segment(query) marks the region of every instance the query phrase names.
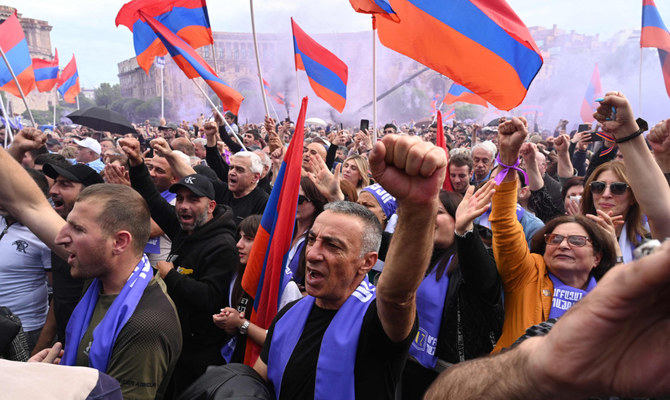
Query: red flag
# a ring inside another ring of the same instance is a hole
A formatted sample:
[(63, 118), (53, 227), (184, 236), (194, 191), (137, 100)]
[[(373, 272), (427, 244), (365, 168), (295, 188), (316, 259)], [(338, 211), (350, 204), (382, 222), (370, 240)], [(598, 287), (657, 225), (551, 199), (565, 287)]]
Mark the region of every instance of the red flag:
[[(295, 220), (301, 175), (304, 133), (304, 123), (308, 98), (304, 97), (295, 130), (266, 206), (262, 219), (253, 244), (242, 280), (242, 287), (246, 293), (254, 296), (254, 306), (249, 321), (264, 329), (268, 329), (277, 311), (279, 299), (283, 288), (284, 267), (290, 249)], [(253, 366), (260, 353), (261, 348), (252, 341), (247, 339), (245, 358), (245, 364)]]
[[(19, 21), (15, 12), (0, 25), (0, 45), (19, 83), (24, 95), (26, 95), (36, 87), (35, 78), (31, 59), (27, 42)], [(9, 69), (5, 62), (0, 60), (0, 89), (21, 98), (19, 89), (11, 74)]]
[[(449, 159), (449, 152), (446, 145), (446, 139), (444, 133), (444, 129), (442, 121), (442, 115), (440, 109), (437, 112), (437, 118), (436, 122), (437, 126), (437, 131), (436, 146), (444, 149), (447, 158), (447, 162)], [(453, 188), (451, 184), (449, 172), (447, 171), (443, 185), (442, 189), (449, 191), (453, 191)]]
[(79, 78), (74, 53), (71, 60), (66, 66), (62, 72), (58, 84), (58, 91), (63, 97), (64, 101), (68, 103), (76, 103), (76, 97), (80, 92)]

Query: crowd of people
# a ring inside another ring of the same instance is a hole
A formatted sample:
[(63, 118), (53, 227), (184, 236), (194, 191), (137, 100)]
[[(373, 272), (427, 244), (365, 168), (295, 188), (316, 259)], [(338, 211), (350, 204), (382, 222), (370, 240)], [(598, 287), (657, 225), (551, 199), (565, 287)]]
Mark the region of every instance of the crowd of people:
[[(122, 135), (65, 125), (49, 132), (25, 127), (0, 154), (0, 323), (0, 358), (53, 366), (35, 371), (43, 379), (71, 365), (97, 369), (96, 380), (119, 388), (108, 392), (111, 399), (195, 398), (208, 392), (282, 399), (563, 398), (659, 397), (669, 394), (666, 297), (670, 281), (670, 246), (660, 244), (670, 233), (670, 126), (663, 120), (649, 131), (621, 93), (609, 92), (595, 114), (597, 127), (569, 132), (565, 120), (545, 136), (531, 132), (524, 117), (503, 118), (487, 126), (457, 123), (440, 128), (434, 123), (421, 127), (387, 124), (376, 133), (334, 125), (305, 127), (301, 177), (291, 247), (284, 265), (277, 314), (268, 328), (249, 321), (256, 294), (244, 291), (242, 281), (262, 215), (296, 127), (288, 120), (241, 125), (231, 112), (191, 124), (136, 125), (136, 131)], [(0, 370), (31, 374), (24, 363), (1, 362)], [(436, 146), (438, 132), (444, 132), (446, 149)], [(254, 359), (253, 370), (236, 365)]]

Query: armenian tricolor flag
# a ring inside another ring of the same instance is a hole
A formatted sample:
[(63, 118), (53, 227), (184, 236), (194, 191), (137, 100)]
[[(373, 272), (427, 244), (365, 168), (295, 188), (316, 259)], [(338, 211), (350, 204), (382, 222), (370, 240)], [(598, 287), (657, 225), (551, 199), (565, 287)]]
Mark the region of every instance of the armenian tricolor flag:
[(643, 0), (641, 39), (640, 43), (641, 47), (654, 47), (658, 49), (658, 52), (667, 93), (670, 97), (670, 60), (667, 58), (670, 51), (670, 34), (664, 24), (653, 0)]
[(32, 58), (32, 63), (35, 76), (36, 85), (39, 92), (50, 92), (58, 82), (59, 64), (58, 53), (56, 48), (54, 60), (50, 61), (37, 58)]
[(480, 105), (488, 108), (487, 102), (479, 96), (474, 93), (463, 86), (456, 83), (453, 83), (443, 101), (446, 104), (452, 104), (455, 102), (462, 102), (471, 104)]
[[(24, 95), (26, 95), (35, 88), (35, 77), (28, 47), (25, 36), (15, 12), (0, 25), (0, 45), (19, 83)], [(0, 61), (0, 90), (13, 94), (14, 96), (21, 97), (21, 94), (16, 84), (8, 67), (4, 61)]]
[(320, 45), (304, 32), (291, 17), (295, 57), (295, 62), (296, 70), (304, 70), (309, 80), (310, 84), (316, 95), (325, 101), (340, 112), (342, 112), (346, 103), (346, 89), (348, 77), (348, 66), (332, 53)]
[[(300, 184), (304, 135), (304, 123), (307, 105), (307, 97), (302, 100), (300, 112), (296, 124), (296, 128), (281, 166), (261, 220), (242, 280), (242, 287), (246, 293), (254, 295), (254, 304), (250, 321), (264, 329), (268, 329), (276, 313), (284, 282), (282, 282), (284, 271), (283, 267), (286, 263), (294, 228)], [(261, 350), (253, 341), (247, 340), (245, 364), (253, 366)]]
[(356, 12), (368, 14), (372, 14), (376, 16), (381, 16), (390, 20), (394, 22), (399, 22), (400, 20), (395, 12), (390, 5), (386, 0), (350, 0), (350, 3)]
[(79, 78), (74, 53), (71, 60), (66, 66), (61, 73), (58, 83), (58, 91), (63, 97), (64, 101), (68, 103), (76, 103), (76, 97), (80, 92)]
[(593, 114), (597, 108), (595, 99), (602, 97), (603, 93), (598, 67), (596, 63), (592, 76), (581, 104), (580, 115), (584, 122), (592, 122), (595, 120)]

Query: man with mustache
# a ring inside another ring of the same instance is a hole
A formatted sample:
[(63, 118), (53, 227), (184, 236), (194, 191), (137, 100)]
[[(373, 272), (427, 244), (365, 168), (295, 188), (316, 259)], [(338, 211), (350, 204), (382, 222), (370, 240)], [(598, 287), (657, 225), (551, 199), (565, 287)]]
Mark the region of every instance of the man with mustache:
[(131, 185), (148, 203), (152, 218), (172, 241), (171, 251), (166, 261), (157, 262), (156, 268), (166, 284), (170, 296), (174, 302), (178, 312), (183, 335), (183, 348), (172, 379), (174, 394), (178, 395), (205, 371), (207, 366), (225, 364), (220, 352), (225, 340), (225, 332), (214, 325), (211, 316), (227, 306), (228, 292), (238, 258), (235, 237), (236, 228), (232, 210), (224, 205), (216, 205), (214, 187), (208, 177), (198, 174), (187, 175), (168, 189), (176, 195), (175, 207), (171, 206), (161, 195), (150, 176), (141, 154), (139, 143), (136, 139), (124, 138), (119, 143), (129, 159)]

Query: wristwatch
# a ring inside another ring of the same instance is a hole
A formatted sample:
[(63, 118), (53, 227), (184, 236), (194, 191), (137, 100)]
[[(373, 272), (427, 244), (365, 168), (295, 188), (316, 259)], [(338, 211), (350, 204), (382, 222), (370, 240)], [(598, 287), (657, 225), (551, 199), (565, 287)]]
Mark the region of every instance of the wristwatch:
[(251, 323), (247, 320), (245, 320), (245, 321), (238, 329), (240, 334), (245, 335), (247, 334), (248, 328), (250, 324)]

